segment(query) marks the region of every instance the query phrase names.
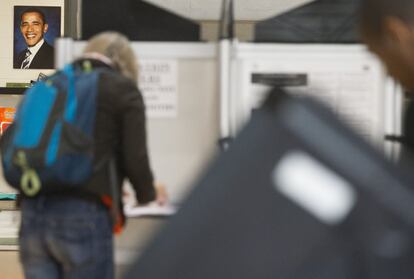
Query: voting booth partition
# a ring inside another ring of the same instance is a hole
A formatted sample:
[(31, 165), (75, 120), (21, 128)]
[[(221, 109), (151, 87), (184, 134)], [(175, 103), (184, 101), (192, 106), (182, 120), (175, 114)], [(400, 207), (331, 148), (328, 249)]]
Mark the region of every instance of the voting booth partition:
[[(413, 221), (410, 213), (413, 195), (409, 187), (413, 181), (408, 167), (403, 171), (384, 158), (384, 150), (392, 158), (398, 154), (398, 146), (384, 142), (384, 135), (401, 133), (402, 92), (398, 85), (387, 77), (379, 61), (360, 45), (320, 45), (246, 44), (229, 41), (221, 45), (220, 64), (226, 67), (219, 72), (230, 79), (220, 86), (220, 131), (222, 137), (233, 136), (235, 140), (224, 154), (216, 160), (195, 185), (192, 193), (183, 204), (180, 210), (147, 248), (125, 277), (168, 278), (273, 278), (276, 274), (280, 278), (410, 278), (413, 271), (409, 264), (413, 258), (412, 240)], [(286, 95), (279, 90), (275, 90), (269, 98), (268, 93), (273, 86), (286, 87), (287, 97), (282, 101), (274, 101), (275, 95)], [(265, 108), (259, 109), (266, 98), (270, 100)]]
[(278, 89), (273, 91), (262, 108), (255, 110), (249, 122), (242, 130), (226, 152), (219, 157), (198, 181), (194, 190), (178, 212), (126, 274), (124, 278), (173, 279), (200, 278), (249, 278), (311, 279), (350, 278), (359, 279), (412, 278), (414, 253), (414, 195), (411, 188), (414, 178), (409, 169), (410, 165), (402, 164), (400, 169), (383, 157), (380, 152), (358, 136), (327, 107), (309, 98), (292, 97)]
[[(188, 191), (189, 186), (216, 150), (216, 143), (219, 136), (219, 122), (217, 76), (217, 52), (216, 45), (212, 43), (159, 43), (133, 42), (132, 46), (138, 59), (140, 77), (139, 78), (139, 86), (143, 95), (146, 107), (148, 142), (150, 158), (156, 180), (166, 185), (168, 192), (173, 203), (179, 203)], [(80, 56), (86, 43), (69, 39), (59, 39), (57, 43), (57, 64), (58, 68)]]
[(401, 121), (403, 97), (402, 90), (392, 79), (387, 76), (379, 60), (369, 53), (364, 45), (292, 44), (271, 44), (235, 43), (233, 52), (232, 71), (231, 105), (230, 124), (233, 135), (249, 119), (252, 109), (258, 107), (272, 86), (281, 86), (288, 89), (295, 89), (294, 94), (304, 95), (314, 97), (327, 105), (344, 121), (348, 123), (361, 135), (391, 156), (396, 156), (398, 152), (398, 146), (391, 143), (385, 143), (384, 136), (390, 134), (394, 135), (401, 134)]

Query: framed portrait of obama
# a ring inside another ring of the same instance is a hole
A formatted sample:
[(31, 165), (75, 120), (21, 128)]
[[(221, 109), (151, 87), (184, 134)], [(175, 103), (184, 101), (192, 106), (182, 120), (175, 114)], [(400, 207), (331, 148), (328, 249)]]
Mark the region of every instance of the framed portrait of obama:
[(54, 69), (54, 40), (62, 35), (62, 8), (59, 6), (14, 6), (14, 34), (13, 57), (13, 69)]

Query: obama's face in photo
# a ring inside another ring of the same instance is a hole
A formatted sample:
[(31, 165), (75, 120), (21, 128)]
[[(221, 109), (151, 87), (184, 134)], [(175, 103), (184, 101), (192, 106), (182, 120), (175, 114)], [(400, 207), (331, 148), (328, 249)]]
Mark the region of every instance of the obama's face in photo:
[(44, 17), (40, 13), (36, 12), (27, 12), (21, 15), (21, 19), (20, 30), (25, 41), (27, 46), (31, 47), (36, 45), (44, 36), (48, 29), (48, 25), (45, 21)]

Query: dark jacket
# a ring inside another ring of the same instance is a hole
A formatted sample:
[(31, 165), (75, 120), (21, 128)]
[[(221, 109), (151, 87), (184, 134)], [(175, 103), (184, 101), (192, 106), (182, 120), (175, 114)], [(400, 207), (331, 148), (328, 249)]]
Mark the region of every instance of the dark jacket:
[[(29, 67), (29, 69), (53, 69), (54, 67), (54, 48), (45, 41), (41, 47), (34, 57)], [(15, 69), (19, 69), (25, 57), (26, 49), (21, 52), (18, 55), (14, 62), (14, 67)]]
[[(113, 196), (111, 189), (111, 181), (108, 158), (115, 158), (117, 169), (117, 176), (118, 202), (121, 207), (121, 187), (123, 179), (128, 178), (132, 185), (136, 193), (137, 200), (141, 203), (146, 203), (155, 199), (155, 190), (153, 186), (153, 176), (150, 167), (147, 149), (145, 108), (142, 96), (134, 82), (126, 78), (99, 61), (93, 61), (94, 68), (107, 68), (108, 70), (101, 74), (98, 87), (97, 108), (95, 131), (95, 165), (101, 165), (85, 189), (90, 192), (102, 196)], [(78, 61), (74, 64), (79, 66), (83, 61)]]
[[(106, 69), (100, 74), (98, 84), (97, 105), (94, 134), (94, 150), (95, 171), (88, 183), (83, 187), (63, 192), (55, 193), (50, 195), (66, 197), (77, 197), (99, 203), (112, 209), (118, 208), (117, 215), (111, 217), (116, 218), (115, 227), (116, 231), (121, 228), (125, 220), (122, 208), (122, 184), (127, 177), (136, 192), (136, 197), (139, 203), (147, 203), (154, 200), (156, 196), (155, 189), (153, 185), (153, 177), (150, 167), (147, 149), (145, 108), (142, 96), (134, 82), (100, 61), (91, 60), (94, 69)], [(116, 167), (116, 182), (111, 175), (110, 165), (112, 161)], [(74, 61), (75, 67), (82, 67), (83, 60)]]

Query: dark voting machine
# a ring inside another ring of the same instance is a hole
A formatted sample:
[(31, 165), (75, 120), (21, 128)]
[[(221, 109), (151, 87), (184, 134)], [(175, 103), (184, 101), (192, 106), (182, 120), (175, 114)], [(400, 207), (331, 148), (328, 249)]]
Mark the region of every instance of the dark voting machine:
[(298, 279), (380, 279), (385, 278), (412, 279), (414, 272), (414, 194), (411, 188), (414, 183), (414, 179), (409, 170), (413, 167), (412, 163), (404, 162), (398, 167), (384, 158), (382, 154), (357, 136), (330, 111), (314, 100), (303, 97), (292, 97), (279, 89), (274, 89), (262, 107), (254, 111), (251, 119), (225, 152), (216, 159), (197, 183), (194, 190), (178, 212), (155, 238), (130, 271), (125, 274), (125, 278), (170, 279), (205, 279), (218, 278), (259, 279), (263, 278)]

